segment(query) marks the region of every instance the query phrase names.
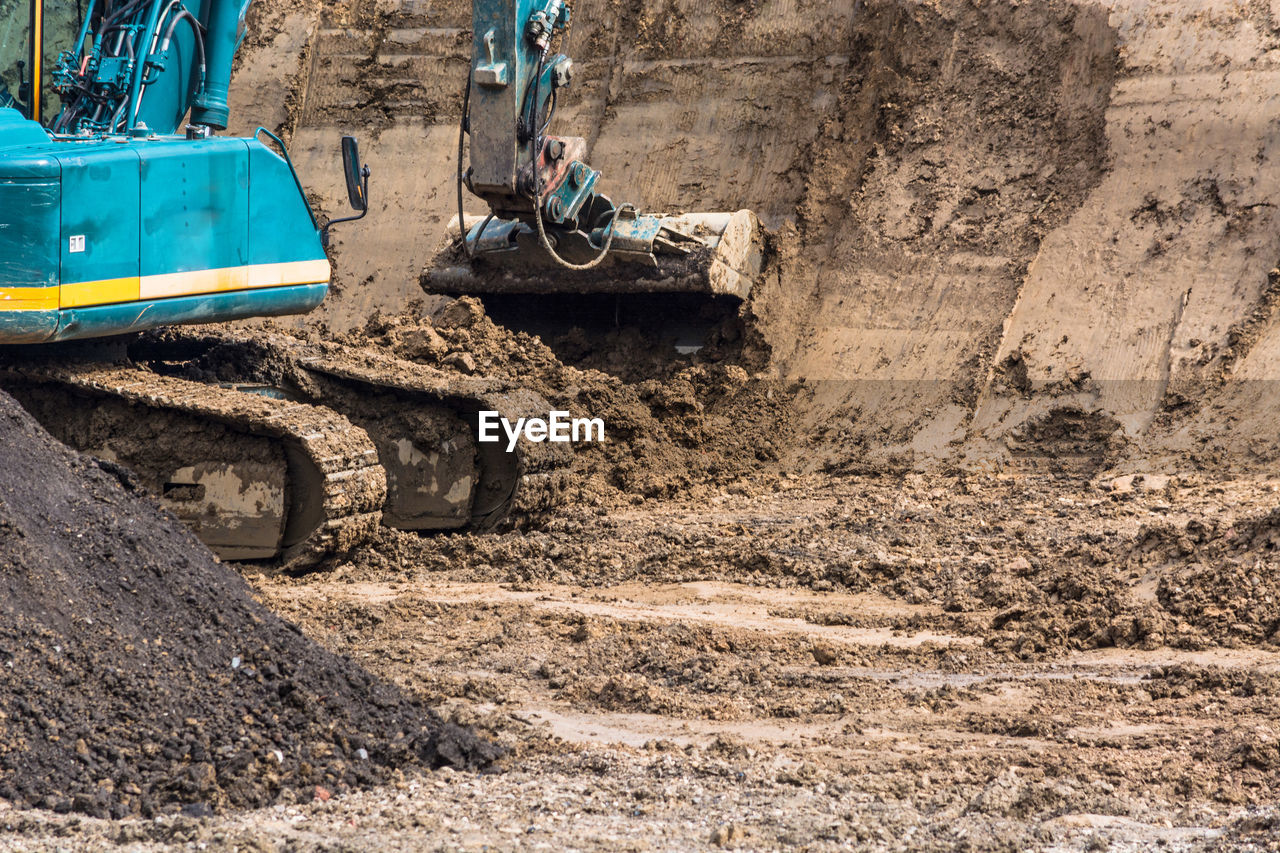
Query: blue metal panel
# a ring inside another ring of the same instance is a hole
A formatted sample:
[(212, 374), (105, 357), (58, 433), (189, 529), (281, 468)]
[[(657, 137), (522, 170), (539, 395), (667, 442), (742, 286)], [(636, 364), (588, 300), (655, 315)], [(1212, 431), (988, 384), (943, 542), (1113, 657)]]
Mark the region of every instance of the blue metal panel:
[(0, 108), (0, 149), (21, 146), (37, 145), (50, 142), (47, 134), (38, 123), (26, 119), (18, 110), (10, 108)]
[(47, 342), (57, 329), (60, 317), (58, 310), (36, 311), (6, 311), (0, 308), (0, 344), (26, 344)]
[[(58, 284), (132, 279), (140, 277), (324, 259), (318, 231), (294, 175), (284, 160), (254, 140), (223, 138), (189, 140), (172, 137), (50, 141), (41, 130), (39, 139), (20, 130), (31, 123), (0, 116), (0, 149), (10, 129), (31, 144), (9, 147), (0, 158), (0, 343), (23, 343), (121, 334), (170, 324), (219, 322), (250, 317), (303, 313), (318, 307), (328, 290), (324, 284), (265, 288), (51, 310), (59, 304)], [(84, 237), (83, 251), (72, 251), (71, 236)], [(117, 296), (128, 289), (116, 286), (111, 292)], [(249, 187), (252, 158), (253, 192)]]
[[(84, 149), (74, 155), (61, 157), (63, 180), (60, 251), (63, 283), (74, 283), (139, 276), (139, 146), (114, 144)], [(72, 237), (82, 238), (73, 245)]]
[(144, 276), (178, 272), (238, 267), (248, 263), (248, 188), (249, 174), (247, 145), (244, 139), (213, 138), (197, 141), (175, 140), (151, 141), (140, 147), (141, 167), (141, 194), (140, 273)]
[(66, 340), (97, 337), (141, 331), (167, 325), (213, 323), (262, 316), (276, 316), (309, 312), (321, 303), (327, 292), (327, 285), (301, 285), (295, 286), (212, 294), (65, 310), (61, 312), (62, 322), (53, 340)]
[(11, 177), (12, 173), (23, 169), (11, 169), (7, 163), (0, 165), (0, 286), (29, 288), (34, 287), (56, 287), (58, 283), (58, 255), (56, 242), (59, 224), (59, 182), (56, 176), (44, 177)]
[(248, 145), (251, 188), (249, 204), (249, 263), (258, 264), (325, 259), (325, 254), (307, 204), (288, 165), (283, 158), (254, 139)]

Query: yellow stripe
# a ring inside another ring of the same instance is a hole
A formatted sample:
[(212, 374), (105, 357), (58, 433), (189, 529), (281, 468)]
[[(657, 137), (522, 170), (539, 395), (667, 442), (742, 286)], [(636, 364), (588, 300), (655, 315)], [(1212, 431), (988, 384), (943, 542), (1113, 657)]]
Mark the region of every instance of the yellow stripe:
[(330, 265), (326, 259), (245, 266), (240, 267), (64, 284), (60, 287), (0, 287), (0, 311), (51, 310), (91, 306), (249, 289), (312, 284), (327, 284), (330, 278)]
[(60, 307), (70, 308), (122, 302), (137, 301), (140, 295), (140, 281), (137, 276), (116, 279), (68, 284), (61, 285)]
[(249, 288), (272, 287), (308, 283), (306, 284), (328, 283), (331, 275), (330, 265), (327, 259), (312, 260), (272, 264), (262, 264), (249, 266)]
[(12, 311), (56, 310), (58, 306), (58, 288), (54, 286), (46, 287), (14, 287), (0, 288), (0, 312)]
[(247, 267), (238, 267), (211, 270), (193, 271), (141, 277), (139, 299), (152, 299), (247, 289), (248, 283), (248, 274)]
[(240, 267), (177, 273), (141, 277), (140, 298), (147, 299), (195, 295), (206, 293), (223, 292), (253, 288), (325, 283), (330, 279), (330, 267), (326, 259), (254, 265)]

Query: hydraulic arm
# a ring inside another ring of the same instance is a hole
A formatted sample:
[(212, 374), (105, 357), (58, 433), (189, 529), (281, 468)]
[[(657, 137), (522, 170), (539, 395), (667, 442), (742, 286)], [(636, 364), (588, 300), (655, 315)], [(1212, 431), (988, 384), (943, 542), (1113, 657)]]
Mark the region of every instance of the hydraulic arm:
[(142, 126), (160, 135), (174, 134), (189, 108), (192, 133), (225, 129), (228, 118), (227, 96), (235, 51), (244, 34), (244, 19), (250, 0), (213, 0), (203, 3), (186, 0), (90, 0), (73, 44), (59, 53), (52, 73), (54, 90), (63, 98), (63, 109), (50, 126), (56, 133), (81, 134), (121, 132)]

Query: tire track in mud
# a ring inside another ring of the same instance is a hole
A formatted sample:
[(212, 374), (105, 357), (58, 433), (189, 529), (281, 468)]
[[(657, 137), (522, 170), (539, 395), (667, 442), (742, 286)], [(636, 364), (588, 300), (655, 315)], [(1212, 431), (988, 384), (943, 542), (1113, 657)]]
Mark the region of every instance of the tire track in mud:
[[(826, 618), (884, 624), (905, 616), (941, 616), (940, 608), (910, 605), (872, 595), (845, 596), (712, 582), (654, 586), (586, 587), (541, 584), (527, 590), (494, 584), (347, 582), (273, 588), (270, 593), (276, 606), (313, 613), (322, 621), (338, 613), (380, 613), (378, 623), (434, 614), (456, 625), (456, 614), (484, 611), (486, 622), (538, 624), (554, 644), (572, 645), (612, 636), (624, 641), (674, 627), (710, 629), (706, 648), (728, 654), (775, 656), (783, 660), (778, 677), (835, 691), (859, 684), (862, 693), (963, 692), (969, 697), (966, 711), (982, 715), (1015, 711), (1032, 712), (1041, 696), (1066, 689), (1078, 695), (1140, 689), (1173, 673), (1209, 673), (1220, 682), (1237, 678), (1280, 679), (1280, 652), (1263, 649), (1093, 649), (1024, 664), (990, 659), (979, 653), (976, 666), (936, 668), (962, 651), (977, 652), (983, 638), (889, 628), (846, 628), (824, 623)], [(725, 734), (749, 741), (824, 740), (847, 730), (847, 722), (818, 716), (784, 723), (757, 712), (720, 717), (694, 705), (675, 715), (601, 706), (587, 696), (570, 701), (527, 688), (501, 702), (503, 712), (570, 742), (638, 746), (657, 738), (704, 745)], [(1084, 742), (1157, 734), (1173, 736), (1180, 728), (1213, 726), (1212, 720), (1182, 720), (1131, 726), (1093, 718), (1061, 730), (1066, 738)], [(859, 733), (888, 742), (903, 739), (899, 703), (871, 702), (872, 718), (859, 717)], [(940, 719), (926, 726), (930, 738), (959, 738), (999, 745), (1008, 733), (955, 728), (956, 720)], [(465, 677), (498, 684), (508, 682), (514, 672), (504, 664), (462, 670)], [(856, 663), (838, 661), (840, 646), (860, 649)], [(528, 652), (538, 658), (555, 653), (535, 642)], [(414, 642), (415, 629), (402, 622), (409, 632), (397, 642)], [(466, 644), (450, 629), (455, 648)], [(803, 609), (804, 618), (779, 615)], [(439, 629), (433, 626), (420, 629), (428, 635)]]
[[(259, 588), (272, 605), (299, 615), (327, 644), (367, 661), (381, 674), (439, 699), (441, 707), (521, 743), (522, 755), (710, 755), (723, 764), (717, 774), (818, 790), (851, 783), (863, 796), (907, 797), (966, 822), (979, 815), (998, 817), (1009, 832), (1054, 821), (1053, 833), (1109, 827), (1149, 841), (1164, 831), (1188, 838), (1221, 824), (1214, 811), (1229, 802), (1256, 802), (1256, 791), (1275, 785), (1268, 750), (1277, 729), (1272, 697), (1280, 680), (1280, 653), (1273, 648), (1201, 649), (1092, 649), (1022, 661), (972, 646), (864, 645), (847, 648), (844, 659), (822, 663), (811, 624), (888, 623), (913, 613), (940, 625), (942, 609), (868, 595), (855, 596), (707, 581), (672, 584), (587, 585), (463, 583), (419, 574), (414, 580), (339, 578), (319, 585), (272, 581)], [(1159, 811), (1158, 802), (1179, 802), (1177, 817)], [(602, 758), (593, 780), (609, 777)]]
[[(855, 646), (913, 648), (928, 644), (943, 646), (964, 646), (980, 644), (982, 639), (924, 631), (909, 633), (887, 627), (848, 627), (821, 624), (777, 613), (807, 605), (830, 605), (845, 614), (858, 614), (875, 623), (903, 617), (925, 618), (940, 615), (941, 609), (910, 605), (877, 596), (830, 596), (762, 590), (748, 586), (712, 583), (652, 587), (645, 585), (585, 589), (570, 587), (539, 588), (529, 591), (509, 589), (496, 584), (426, 585), (345, 583), (339, 593), (345, 600), (373, 605), (411, 599), (413, 606), (442, 605), (511, 605), (563, 615), (572, 614), (629, 623), (700, 625), (747, 630), (770, 636), (806, 637), (813, 641)], [(317, 593), (311, 588), (297, 590), (300, 600)]]

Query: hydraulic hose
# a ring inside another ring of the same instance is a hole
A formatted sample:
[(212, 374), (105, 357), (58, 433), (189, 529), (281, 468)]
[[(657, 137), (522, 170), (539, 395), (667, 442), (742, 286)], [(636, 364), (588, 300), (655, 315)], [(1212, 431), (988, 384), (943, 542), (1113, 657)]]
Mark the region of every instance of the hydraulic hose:
[(535, 208), (535, 221), (540, 241), (543, 248), (559, 266), (569, 270), (582, 271), (597, 267), (606, 257), (610, 251), (614, 236), (614, 228), (619, 217), (624, 210), (635, 210), (631, 204), (624, 204), (615, 209), (608, 228), (608, 235), (604, 245), (599, 254), (589, 262), (582, 264), (575, 264), (566, 260), (557, 253), (546, 233), (541, 210), (541, 197), (540, 188), (535, 186), (534, 198)]
[[(543, 135), (550, 125), (556, 102), (556, 95), (553, 88), (550, 106), (546, 120), (539, 130), (535, 131), (531, 140), (531, 164), (533, 184), (534, 219), (541, 246), (558, 266), (569, 270), (583, 271), (595, 268), (603, 262), (610, 251), (618, 218), (625, 209), (635, 210), (630, 204), (624, 204), (615, 209), (608, 228), (604, 246), (593, 259), (583, 264), (572, 263), (559, 255), (546, 233), (542, 212), (542, 181), (538, 166), (538, 159), (542, 146)], [(547, 52), (544, 48), (540, 53), (537, 73), (532, 84), (531, 127), (538, 128), (538, 120), (540, 84), (544, 72)]]
[[(206, 58), (203, 31), (199, 21), (177, 0), (173, 0), (164, 11), (161, 21), (162, 25), (176, 6), (178, 12), (170, 19), (161, 38), (158, 28), (152, 43), (153, 53), (157, 47), (161, 53), (167, 50), (178, 23), (184, 19), (188, 21), (192, 29), (199, 59), (198, 74), (198, 83), (194, 91), (199, 92), (203, 91), (206, 77)], [(141, 103), (148, 86), (144, 83), (140, 88), (137, 100), (132, 106), (129, 125), (134, 124), (140, 111)]]
[[(466, 257), (470, 260), (474, 257), (468, 242), (468, 232), (465, 224), (463, 198), (463, 177), (462, 166), (464, 154), (464, 139), (469, 125), (469, 103), (471, 88), (471, 79), (469, 73), (464, 94), (458, 141), (456, 187), (458, 220), (462, 245)], [(489, 223), (494, 219), (495, 215), (491, 212), (483, 221), (477, 233), (477, 241)]]

